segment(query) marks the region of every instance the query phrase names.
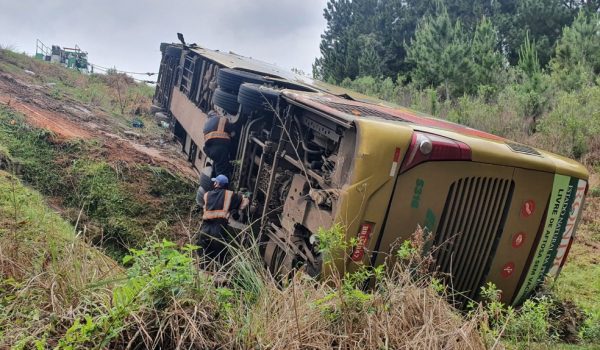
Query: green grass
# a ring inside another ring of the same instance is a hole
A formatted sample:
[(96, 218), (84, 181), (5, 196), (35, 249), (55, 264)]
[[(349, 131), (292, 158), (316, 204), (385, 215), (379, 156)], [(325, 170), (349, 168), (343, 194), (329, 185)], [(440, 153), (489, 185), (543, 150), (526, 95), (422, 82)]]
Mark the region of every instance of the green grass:
[(586, 342), (594, 343), (598, 348), (600, 339), (600, 265), (598, 259), (598, 251), (577, 242), (573, 247), (569, 255), (568, 260), (563, 269), (556, 285), (558, 297), (568, 300), (573, 300), (576, 305), (583, 310), (587, 318), (580, 332), (581, 338)]
[(0, 145), (10, 156), (10, 161), (22, 175), (24, 181), (47, 195), (65, 195), (60, 190), (66, 186), (62, 172), (65, 164), (61, 164), (62, 157), (79, 157), (82, 145), (79, 141), (56, 144), (51, 141), (52, 134), (48, 131), (34, 128), (25, 123), (23, 116), (14, 112), (8, 107), (0, 106)]
[(140, 247), (145, 241), (147, 234), (153, 231), (156, 225), (164, 221), (171, 226), (162, 232), (162, 236), (177, 240), (173, 235), (178, 231), (182, 220), (189, 221), (191, 208), (194, 202), (195, 184), (161, 168), (134, 163), (116, 162), (110, 163), (103, 159), (103, 145), (101, 140), (83, 141), (57, 141), (50, 132), (28, 126), (23, 116), (7, 107), (0, 106), (0, 155), (25, 183), (33, 187), (45, 195), (55, 198), (67, 209), (64, 214), (87, 229), (86, 236), (93, 242), (107, 248), (114, 257), (119, 258), (126, 254), (129, 247)]
[(36, 339), (41, 339), (65, 326), (61, 318), (91, 302), (100, 304), (100, 300), (107, 300), (106, 284), (93, 286), (100, 280), (112, 278), (122, 272), (115, 262), (77, 238), (75, 228), (46, 206), (43, 196), (37, 192), (23, 186), (17, 178), (6, 172), (0, 171), (0, 286), (0, 347), (11, 345), (17, 348)]
[(575, 244), (570, 252), (567, 263), (565, 265), (557, 282), (558, 294), (562, 297), (571, 299), (579, 306), (588, 311), (595, 311), (600, 313), (600, 267), (599, 258), (593, 250), (580, 244)]

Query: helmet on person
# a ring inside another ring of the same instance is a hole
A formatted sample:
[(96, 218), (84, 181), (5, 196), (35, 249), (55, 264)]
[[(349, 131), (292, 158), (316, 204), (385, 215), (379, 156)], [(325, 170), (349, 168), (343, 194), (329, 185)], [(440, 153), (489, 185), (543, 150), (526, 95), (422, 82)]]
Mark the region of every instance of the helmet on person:
[(227, 186), (229, 182), (229, 180), (227, 176), (221, 174), (210, 180), (216, 183), (221, 187)]

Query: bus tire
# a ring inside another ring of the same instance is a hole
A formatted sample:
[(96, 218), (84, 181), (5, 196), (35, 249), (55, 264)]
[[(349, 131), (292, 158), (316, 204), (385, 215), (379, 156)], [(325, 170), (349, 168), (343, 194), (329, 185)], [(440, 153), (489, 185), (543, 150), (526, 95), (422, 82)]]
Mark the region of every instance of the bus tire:
[(228, 113), (228, 114), (235, 115), (237, 114), (239, 106), (236, 95), (225, 91), (219, 88), (214, 90), (213, 98), (213, 102), (215, 105), (220, 107)]
[(240, 85), (244, 83), (248, 83), (265, 84), (267, 81), (260, 75), (248, 72), (232, 69), (227, 68), (223, 68), (218, 71), (217, 76), (217, 85), (223, 90), (235, 94), (237, 94), (240, 88)]
[(253, 111), (272, 111), (276, 108), (278, 99), (280, 94), (280, 90), (274, 89), (266, 86), (248, 83), (246, 83), (241, 85), (238, 95), (238, 102), (244, 109), (250, 112)]

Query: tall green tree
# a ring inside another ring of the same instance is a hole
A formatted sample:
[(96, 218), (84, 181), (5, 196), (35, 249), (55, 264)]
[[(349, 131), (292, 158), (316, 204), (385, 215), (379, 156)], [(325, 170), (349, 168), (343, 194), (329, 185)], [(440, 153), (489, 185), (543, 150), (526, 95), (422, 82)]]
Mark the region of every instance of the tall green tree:
[(472, 75), (472, 62), (469, 55), (469, 45), (460, 21), (452, 22), (445, 7), (440, 1), (436, 16), (428, 16), (419, 24), (414, 38), (407, 47), (407, 57), (414, 65), (411, 75), (414, 83), (423, 88), (431, 86), (433, 87), (442, 86), (446, 98), (463, 94), (469, 86), (468, 81)]
[(557, 82), (568, 90), (579, 88), (584, 84), (589, 83), (593, 83), (596, 75), (600, 74), (600, 15), (596, 13), (591, 14), (587, 12), (581, 11), (572, 25), (563, 29), (562, 36), (558, 42), (556, 48), (556, 53), (551, 63), (553, 74), (558, 77)]
[(495, 86), (498, 84), (500, 75), (504, 65), (504, 57), (498, 49), (499, 43), (498, 32), (492, 23), (487, 17), (483, 17), (476, 27), (471, 44), (470, 49), (472, 60), (473, 78), (470, 82), (478, 86), (484, 85), (489, 86)]
[[(499, 0), (483, 1), (449, 0), (428, 1), (418, 0), (328, 0), (324, 13), (328, 25), (321, 38), (320, 50), (322, 55), (315, 60), (313, 71), (316, 77), (338, 83), (346, 78), (355, 79), (359, 76), (366, 74), (365, 60), (379, 58), (380, 64), (375, 69), (378, 74), (395, 79), (398, 75), (411, 76), (416, 61), (409, 59), (407, 51), (415, 37), (418, 25), (424, 19), (435, 15), (438, 1), (444, 4), (449, 18), (453, 23), (460, 20), (462, 32), (472, 35), (477, 31), (478, 22), (485, 16), (496, 29), (496, 51), (504, 53), (510, 65), (517, 66), (519, 58), (519, 49), (525, 40), (525, 33), (529, 32), (529, 37), (535, 44), (541, 66), (545, 67), (553, 54), (556, 43), (564, 26), (571, 23), (581, 8), (589, 13), (596, 13), (600, 7), (600, 0)], [(374, 39), (367, 44), (362, 40), (365, 36)]]
[(352, 22), (352, 2), (349, 0), (330, 0), (327, 4), (324, 13), (324, 17), (327, 21), (327, 26), (325, 32), (321, 36), (321, 41), (320, 45), (321, 57), (316, 60), (313, 66), (313, 75), (318, 78), (329, 81), (337, 82), (349, 75), (346, 68), (346, 58), (348, 49), (348, 45), (351, 40), (348, 34), (348, 30), (351, 26)]
[(313, 74), (317, 77), (339, 83), (346, 77), (353, 79), (359, 75), (359, 60), (365, 49), (358, 40), (362, 35), (368, 35), (373, 38), (377, 44), (377, 53), (381, 61), (380, 69), (383, 76), (394, 77), (400, 72), (408, 72), (411, 67), (406, 61), (406, 53), (404, 44), (412, 39), (417, 24), (421, 17), (434, 9), (433, 3), (428, 1), (405, 0), (329, 0), (324, 11), (324, 17), (327, 21), (327, 27), (321, 38), (320, 50), (322, 56), (316, 59), (313, 65)]
[(531, 135), (536, 132), (538, 119), (542, 114), (546, 105), (547, 97), (545, 93), (548, 87), (541, 68), (535, 41), (530, 39), (528, 33), (526, 33), (524, 42), (519, 49), (519, 56), (518, 67), (521, 77), (521, 83), (517, 87), (520, 93), (521, 105), (523, 105), (525, 118), (529, 121), (529, 127), (528, 131)]
[(505, 0), (499, 2), (499, 9), (491, 19), (498, 28), (502, 41), (503, 47), (507, 53), (508, 60), (513, 65), (518, 65), (520, 47), (524, 44), (526, 34), (535, 44), (541, 66), (545, 66), (549, 61), (553, 53), (554, 46), (560, 35), (561, 28), (571, 23), (577, 12), (568, 1), (560, 0)]
[(358, 66), (359, 76), (366, 76), (379, 77), (382, 73), (382, 66), (383, 62), (380, 53), (379, 55), (380, 48), (380, 44), (374, 34), (367, 35), (361, 35), (357, 41), (360, 43), (360, 54), (358, 58)]

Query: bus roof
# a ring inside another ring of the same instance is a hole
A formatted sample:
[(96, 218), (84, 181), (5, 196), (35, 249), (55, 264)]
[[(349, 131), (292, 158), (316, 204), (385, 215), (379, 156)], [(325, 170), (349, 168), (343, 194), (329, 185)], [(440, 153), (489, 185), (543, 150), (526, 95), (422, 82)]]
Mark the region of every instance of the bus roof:
[(504, 140), (501, 137), (434, 117), (394, 104), (371, 97), (286, 70), (272, 64), (231, 52), (225, 52), (194, 46), (190, 50), (225, 67), (247, 71), (266, 76), (275, 81), (291, 82), (314, 92), (302, 92), (291, 90), (287, 90), (286, 96), (301, 103), (327, 112), (348, 121), (358, 118), (371, 118), (410, 123), (418, 125), (454, 131), (462, 134), (495, 140)]
[(346, 96), (354, 100), (360, 101), (373, 104), (378, 104), (393, 107), (397, 107), (396, 105), (340, 87), (330, 84), (299, 74), (292, 72), (267, 62), (244, 56), (231, 52), (224, 52), (217, 50), (213, 50), (202, 47), (193, 47), (191, 51), (229, 68), (237, 69), (251, 72), (267, 76), (274, 80), (290, 82), (304, 87), (316, 92), (320, 91), (339, 96)]

